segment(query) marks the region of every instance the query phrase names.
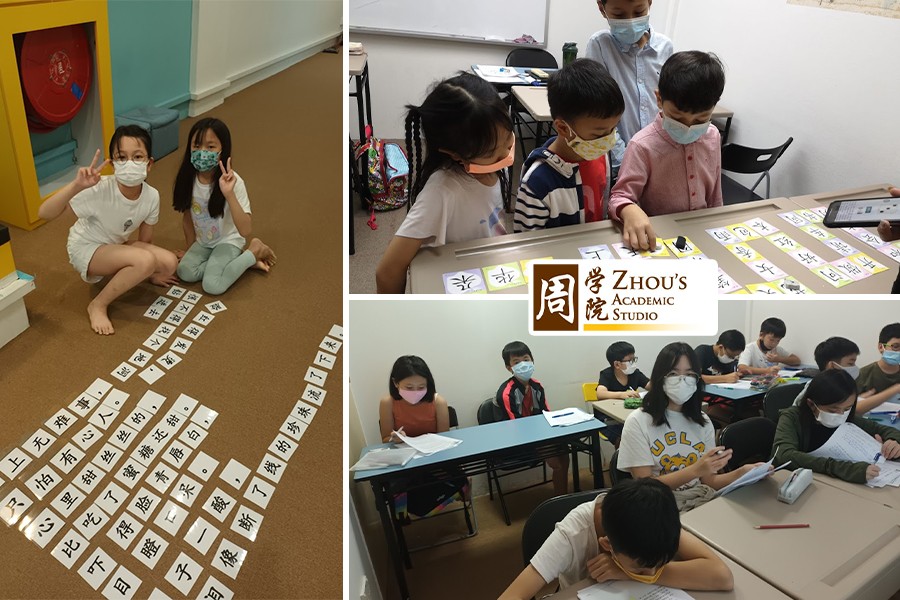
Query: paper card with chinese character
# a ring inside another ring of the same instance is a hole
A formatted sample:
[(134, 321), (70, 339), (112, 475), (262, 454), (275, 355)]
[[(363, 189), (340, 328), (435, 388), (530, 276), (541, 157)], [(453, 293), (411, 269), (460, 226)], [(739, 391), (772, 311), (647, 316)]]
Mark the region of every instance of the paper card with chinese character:
[(228, 600), (233, 600), (234, 596), (233, 592), (212, 576), (210, 576), (201, 591), (199, 598), (205, 599)]
[(111, 373), (113, 377), (123, 382), (127, 381), (137, 370), (135, 367), (127, 362), (123, 362)]
[(266, 508), (276, 488), (270, 483), (255, 475), (250, 482), (244, 495), (244, 497), (264, 509)]
[(66, 569), (70, 569), (88, 548), (89, 542), (74, 529), (69, 529), (63, 536), (55, 548), (51, 551), (51, 555), (59, 561)]
[(764, 257), (756, 251), (753, 247), (745, 243), (738, 243), (736, 244), (727, 245), (726, 248), (737, 258), (742, 262), (746, 263), (761, 259)]
[(174, 310), (180, 314), (187, 315), (194, 309), (195, 305), (191, 303), (184, 301), (180, 301), (176, 306)]
[(304, 380), (308, 382), (319, 386), (323, 386), (327, 377), (327, 371), (326, 371), (309, 366), (307, 370)]
[(684, 236), (684, 245), (682, 249), (680, 249), (675, 245), (679, 238), (672, 238), (663, 240), (664, 244), (668, 247), (672, 254), (678, 258), (689, 257), (687, 256), (697, 255), (701, 253), (700, 249), (688, 238)]
[(72, 412), (81, 417), (85, 417), (92, 411), (95, 406), (99, 405), (100, 400), (86, 393), (84, 393), (74, 400), (68, 407)]
[(111, 540), (123, 550), (127, 551), (133, 541), (139, 536), (143, 529), (143, 524), (132, 515), (125, 512), (111, 520), (111, 525), (107, 530), (107, 537)]
[(124, 452), (111, 443), (105, 443), (98, 452), (91, 462), (93, 462), (102, 468), (108, 471), (116, 467), (120, 459), (124, 456)]
[(644, 259), (649, 258), (649, 252), (637, 250), (627, 247), (623, 242), (616, 242), (611, 245), (620, 259)]
[(848, 276), (829, 264), (827, 264), (814, 268), (811, 270), (834, 287), (840, 288), (853, 282), (853, 279)]
[(213, 561), (212, 565), (233, 579), (236, 578), (248, 552), (224, 537), (214, 555)]
[(140, 399), (137, 406), (144, 411), (152, 414), (156, 414), (158, 410), (162, 407), (166, 399), (165, 397), (158, 393), (148, 389)]
[(191, 421), (208, 430), (218, 416), (218, 412), (203, 405), (201, 405), (194, 413), (191, 417)]
[(89, 554), (87, 559), (77, 571), (82, 578), (96, 591), (100, 586), (119, 565), (105, 552), (101, 548), (97, 547)]
[(215, 318), (214, 315), (206, 311), (201, 310), (196, 316), (195, 314), (193, 321), (203, 326), (207, 325)]
[(288, 461), (295, 451), (298, 443), (284, 435), (278, 434), (268, 448), (268, 451), (274, 455), (278, 456), (283, 460)]
[(748, 241), (760, 238), (757, 232), (743, 223), (733, 225), (727, 226), (727, 229), (733, 233), (738, 238), (742, 241)]
[(144, 474), (148, 469), (136, 460), (130, 458), (124, 462), (122, 467), (118, 468), (115, 475), (115, 479), (130, 490), (142, 479)]
[(220, 522), (224, 522), (225, 518), (230, 514), (235, 504), (235, 499), (217, 487), (210, 495), (204, 504), (202, 508)]
[(255, 541), (260, 527), (263, 520), (263, 515), (244, 505), (240, 505), (236, 511), (234, 517), (231, 527), (231, 530), (246, 538), (250, 541)]
[(866, 278), (872, 275), (872, 273), (847, 257), (830, 262), (830, 264), (844, 274), (856, 281)]
[(101, 508), (106, 514), (111, 516), (117, 513), (122, 507), (126, 505), (128, 498), (128, 492), (120, 486), (114, 482), (110, 482), (95, 500), (95, 505)]
[(0, 472), (8, 478), (12, 479), (19, 475), (33, 459), (20, 448), (13, 448), (0, 462)]
[(527, 283), (529, 279), (528, 274), (528, 265), (535, 261), (542, 260), (552, 260), (552, 256), (540, 257), (542, 258), (520, 260), (519, 263), (522, 272)]
[(744, 222), (744, 225), (756, 232), (760, 237), (764, 237), (776, 232), (780, 230), (779, 229), (763, 219), (758, 217)]
[(834, 238), (824, 242), (825, 244), (843, 256), (848, 256), (860, 252), (856, 248), (850, 245), (838, 238)]
[(602, 244), (600, 245), (595, 245), (583, 247), (579, 247), (578, 250), (582, 258), (588, 260), (597, 260), (614, 259), (615, 257), (607, 244)]
[(164, 313), (164, 309), (154, 305), (151, 305), (142, 315), (146, 317), (155, 320), (159, 320)]
[(208, 481), (219, 465), (219, 461), (207, 454), (199, 450), (193, 461), (188, 468), (189, 472), (195, 475), (204, 481)]
[(860, 228), (851, 228), (853, 231), (848, 230), (854, 237), (876, 249), (886, 245), (890, 242), (883, 241), (880, 236), (864, 229)]
[(809, 224), (809, 221), (794, 212), (784, 212), (777, 215), (794, 226), (799, 227)]
[(119, 413), (115, 410), (105, 405), (101, 405), (91, 416), (88, 421), (91, 424), (101, 430), (106, 431), (116, 419)]
[(822, 216), (816, 211), (811, 209), (800, 209), (800, 210), (793, 211), (800, 217), (811, 223), (817, 223), (823, 220)]
[(719, 293), (726, 294), (742, 288), (741, 286), (730, 276), (723, 270), (719, 267), (718, 271), (717, 288)]
[(495, 265), (482, 268), (486, 284), (489, 291), (496, 291), (525, 285), (525, 278), (517, 263), (513, 262), (499, 265)]
[(782, 232), (770, 235), (766, 239), (776, 247), (785, 252), (796, 250), (803, 247), (791, 237)]
[(158, 588), (154, 588), (150, 594), (147, 600), (173, 600)]
[(300, 441), (308, 426), (307, 424), (292, 415), (288, 417), (282, 426), (279, 431), (296, 441)]
[(65, 522), (49, 508), (45, 508), (23, 531), (26, 538), (37, 544), (40, 548), (44, 548), (61, 530), (65, 526)]
[(162, 355), (157, 359), (157, 363), (161, 366), (166, 369), (170, 369), (176, 365), (181, 362), (182, 358), (179, 354), (175, 353), (170, 350)]
[(142, 583), (142, 580), (122, 566), (120, 565), (113, 575), (109, 580), (102, 593), (103, 597), (107, 600), (132, 600)]
[(869, 256), (863, 253), (859, 253), (850, 256), (849, 259), (868, 271), (872, 274), (876, 274), (888, 270), (888, 267), (878, 262)]
[(89, 424), (84, 427), (76, 434), (72, 438), (79, 447), (85, 451), (97, 442), (101, 440), (102, 436), (101, 432), (97, 430), (94, 426)]
[(174, 341), (171, 342), (170, 351), (185, 355), (190, 348), (193, 342), (191, 340), (180, 337), (176, 337)]
[(204, 296), (196, 291), (190, 291), (186, 293), (182, 299), (188, 302), (195, 304)]
[(340, 349), (342, 345), (342, 341), (326, 336), (325, 336), (319, 346), (322, 349), (336, 354)]
[(119, 425), (109, 438), (109, 443), (123, 450), (127, 450), (130, 445), (134, 442), (137, 436), (137, 432), (129, 426), (123, 423)]
[(182, 475), (176, 483), (171, 493), (172, 498), (178, 502), (189, 508), (193, 505), (203, 488), (202, 484), (191, 477), (187, 475)]
[(167, 500), (163, 507), (157, 515), (154, 521), (154, 525), (167, 533), (171, 536), (176, 536), (181, 527), (184, 523), (188, 515), (188, 511), (171, 500)]
[(151, 307), (157, 307), (164, 310), (168, 307), (173, 303), (173, 299), (169, 297), (163, 296), (159, 296), (151, 305)]
[(181, 324), (184, 319), (185, 321), (185, 316), (181, 313), (177, 312), (173, 310), (173, 311), (169, 313), (165, 320), (165, 322), (176, 326)]
[(168, 547), (168, 542), (151, 528), (147, 528), (143, 535), (139, 537), (132, 554), (136, 558), (151, 570), (154, 569), (159, 560), (165, 552)]
[(776, 295), (780, 295), (784, 292), (777, 288), (774, 282), (768, 282), (764, 283), (759, 283), (747, 284), (746, 288), (752, 295), (768, 295), (772, 296)]
[(67, 443), (62, 449), (55, 452), (49, 462), (64, 473), (69, 474), (75, 466), (77, 466), (84, 459), (85, 453), (71, 443)]
[(223, 470), (219, 473), (219, 478), (228, 483), (239, 491), (243, 486), (251, 472), (250, 469), (234, 459), (231, 459)]
[(112, 384), (107, 382), (101, 378), (97, 378), (85, 391), (85, 393), (97, 399), (101, 399), (112, 387)]
[(212, 302), (205, 305), (206, 309), (211, 313), (216, 314), (223, 311), (227, 310), (227, 308), (222, 301), (217, 300), (217, 301)]
[(156, 365), (151, 365), (140, 372), (139, 377), (151, 385), (153, 384), (165, 375), (166, 371), (158, 366)]
[(84, 537), (89, 540), (107, 524), (110, 519), (96, 504), (92, 504), (75, 520), (74, 525)]
[(879, 251), (895, 261), (900, 263), (900, 247), (896, 244), (890, 244), (885, 246), (878, 248)]
[(24, 479), (25, 485), (38, 500), (42, 500), (47, 495), (62, 481), (62, 476), (58, 473), (49, 465), (45, 465), (30, 476)]
[(113, 389), (103, 401), (101, 406), (107, 406), (119, 411), (121, 410), (130, 395), (122, 390)]
[(26, 442), (22, 444), (22, 448), (36, 458), (40, 458), (54, 443), (58, 437), (48, 433), (42, 429), (38, 429), (35, 433), (27, 438)]
[(165, 579), (183, 595), (189, 595), (191, 590), (201, 575), (202, 571), (201, 566), (182, 551), (165, 576)]
[(168, 339), (175, 331), (176, 327), (172, 325), (167, 323), (163, 323), (157, 327), (153, 334), (155, 336)]
[(166, 342), (166, 338), (156, 335), (152, 335), (143, 342), (143, 346), (144, 346), (151, 350), (151, 352), (155, 352), (163, 347)]
[(778, 288), (783, 294), (804, 295), (811, 295), (816, 293), (802, 283), (791, 277), (787, 277), (785, 278), (771, 282), (770, 284)]
[(712, 228), (705, 231), (716, 241), (723, 245), (735, 244), (742, 241), (730, 230), (724, 227), (720, 227), (718, 228)]
[(329, 335), (338, 339), (343, 339), (343, 330), (342, 325), (334, 324), (329, 331)]
[(49, 505), (61, 515), (66, 518), (70, 517), (74, 510), (78, 508), (81, 503), (86, 499), (87, 494), (69, 483), (55, 498)]
[(0, 519), (10, 526), (14, 525), (29, 509), (33, 502), (25, 492), (15, 488), (10, 490), (0, 503)]
[(824, 265), (826, 261), (807, 248), (802, 248), (788, 252), (788, 255), (802, 265), (810, 269), (814, 267)]
[(169, 465), (159, 461), (148, 473), (145, 481), (160, 493), (165, 493), (174, 482), (178, 475), (177, 471)]
[(321, 406), (327, 393), (326, 390), (320, 388), (311, 384), (307, 384), (305, 389), (300, 398), (311, 403)]
[(301, 400), (298, 400), (294, 408), (291, 413), (291, 416), (298, 418), (309, 425), (315, 416), (317, 411), (316, 407), (307, 404)]
[(163, 455), (163, 459), (177, 468), (181, 468), (186, 462), (193, 450), (191, 447), (181, 443), (176, 440), (167, 448)]
[(788, 274), (785, 273), (778, 267), (766, 259), (764, 259), (753, 262), (746, 263), (755, 273), (767, 281), (772, 281), (786, 276)]
[(743, 287), (739, 289), (732, 292), (731, 291), (731, 295), (749, 295), (750, 293), (748, 290)]
[(59, 435), (67, 430), (77, 421), (77, 417), (64, 408), (62, 408), (49, 419), (45, 423), (45, 427), (55, 434)]
[(810, 224), (799, 227), (800, 229), (809, 235), (821, 241), (831, 239), (835, 237), (832, 233), (814, 224)]
[(334, 366), (335, 355), (322, 351), (318, 351), (313, 361), (316, 366), (319, 366), (330, 370)]
[(184, 287), (173, 286), (165, 293), (169, 296), (175, 298), (182, 298), (187, 291)]
[(276, 457), (266, 453), (257, 470), (257, 473), (276, 484), (279, 482), (284, 470), (287, 464)]
[(205, 556), (212, 544), (218, 536), (219, 529), (199, 515), (194, 522), (186, 532), (184, 538), (185, 542), (196, 550), (202, 555)]
[(190, 423), (182, 434), (178, 438), (180, 441), (192, 448), (196, 449), (199, 445), (206, 437), (208, 434), (204, 428), (194, 423)]
[(205, 329), (197, 324), (191, 323), (186, 327), (182, 333), (187, 337), (195, 340), (202, 334)]

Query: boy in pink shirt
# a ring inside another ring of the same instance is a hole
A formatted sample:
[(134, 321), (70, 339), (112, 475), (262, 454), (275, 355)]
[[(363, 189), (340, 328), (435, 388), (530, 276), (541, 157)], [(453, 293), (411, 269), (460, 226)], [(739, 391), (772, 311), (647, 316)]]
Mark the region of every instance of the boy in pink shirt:
[(637, 133), (628, 144), (616, 184), (611, 193), (608, 212), (613, 219), (623, 224), (623, 244), (635, 249), (654, 250), (656, 245), (656, 235), (648, 217), (722, 205), (720, 136), (718, 130), (710, 125), (713, 111), (723, 92), (725, 79), (723, 66), (714, 54), (696, 51), (674, 53), (662, 67), (656, 96), (660, 111), (654, 122)]

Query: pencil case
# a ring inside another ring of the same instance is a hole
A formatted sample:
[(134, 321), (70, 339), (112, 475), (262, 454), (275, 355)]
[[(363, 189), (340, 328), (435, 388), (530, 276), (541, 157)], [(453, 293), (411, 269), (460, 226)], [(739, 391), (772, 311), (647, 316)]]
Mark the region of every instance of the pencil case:
[(809, 486), (813, 480), (813, 472), (809, 469), (805, 468), (801, 468), (794, 471), (791, 477), (783, 483), (779, 490), (777, 499), (788, 504), (793, 504)]

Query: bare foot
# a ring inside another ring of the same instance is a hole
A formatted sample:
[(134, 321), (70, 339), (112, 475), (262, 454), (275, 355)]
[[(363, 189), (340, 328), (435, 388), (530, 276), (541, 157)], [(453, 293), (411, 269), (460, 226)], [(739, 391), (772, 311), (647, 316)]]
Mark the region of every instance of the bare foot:
[(92, 329), (97, 333), (101, 335), (111, 335), (115, 333), (111, 322), (108, 317), (106, 307), (101, 307), (95, 304), (95, 302), (90, 302), (87, 308)]
[(271, 249), (257, 238), (255, 238), (249, 243), (248, 250), (252, 252), (257, 259), (257, 262), (251, 267), (269, 273), (271, 266), (275, 265), (276, 257)]

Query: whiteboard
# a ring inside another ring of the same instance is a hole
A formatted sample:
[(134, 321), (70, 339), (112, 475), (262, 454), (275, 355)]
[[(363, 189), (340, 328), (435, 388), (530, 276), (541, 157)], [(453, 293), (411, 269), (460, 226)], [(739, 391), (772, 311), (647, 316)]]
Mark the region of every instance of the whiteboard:
[(525, 34), (531, 35), (541, 47), (546, 46), (549, 0), (433, 0), (349, 0), (349, 23), (351, 32), (389, 34), (509, 44), (515, 39)]

